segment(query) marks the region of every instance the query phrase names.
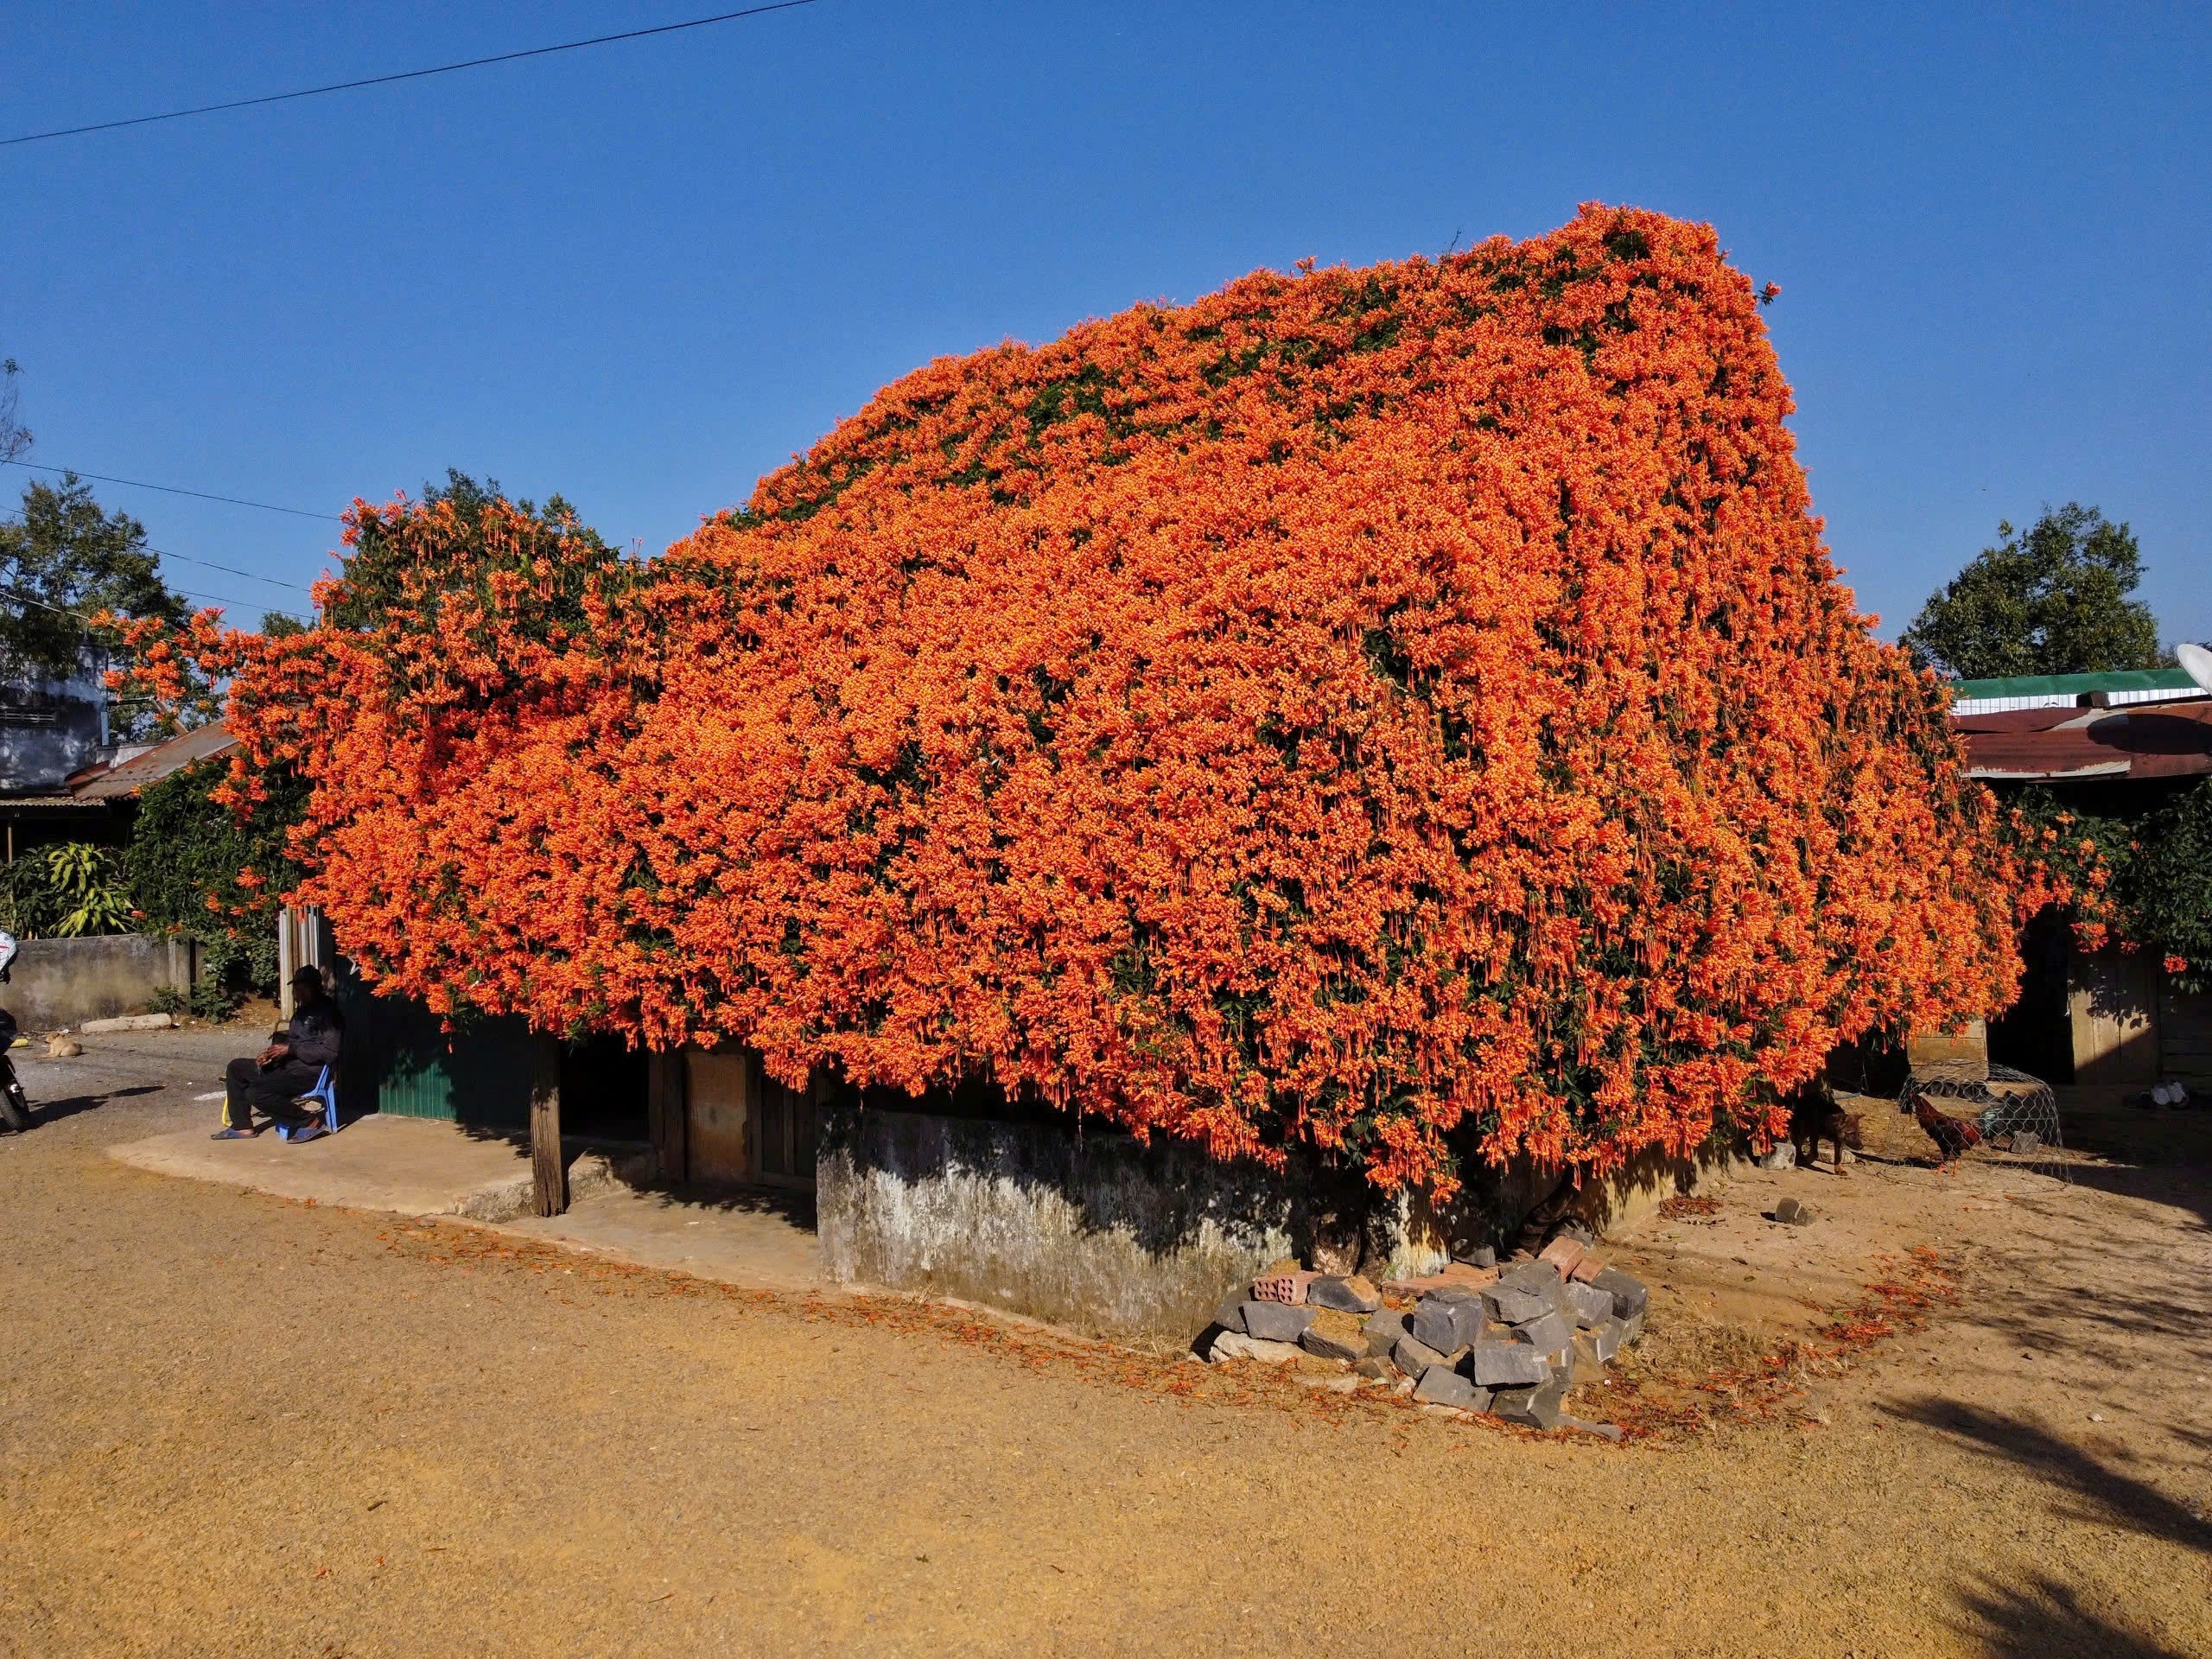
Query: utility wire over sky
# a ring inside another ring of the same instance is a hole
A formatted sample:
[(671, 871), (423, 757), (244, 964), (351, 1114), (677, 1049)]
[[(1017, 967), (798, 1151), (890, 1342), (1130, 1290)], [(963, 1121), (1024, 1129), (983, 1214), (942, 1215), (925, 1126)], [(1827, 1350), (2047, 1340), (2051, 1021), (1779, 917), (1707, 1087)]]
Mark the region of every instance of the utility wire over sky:
[(771, 3), (662, 25), (643, 28), (577, 41), (524, 49), (437, 66), (339, 82), (308, 88), (20, 135), (0, 140), (0, 148), (264, 105), (445, 74), (469, 69), (702, 28), (817, 3), (817, 0), (778, 0)]
[(70, 468), (12, 460), (3, 463), (33, 470), (179, 495), (330, 522), (340, 522), (339, 516), (279, 505), (184, 488), (124, 479)]

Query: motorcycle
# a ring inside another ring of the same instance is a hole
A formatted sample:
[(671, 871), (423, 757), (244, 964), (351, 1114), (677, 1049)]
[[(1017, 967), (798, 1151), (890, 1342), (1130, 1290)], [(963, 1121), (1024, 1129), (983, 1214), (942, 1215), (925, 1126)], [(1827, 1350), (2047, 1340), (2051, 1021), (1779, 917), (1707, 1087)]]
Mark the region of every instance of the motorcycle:
[[(11, 1131), (26, 1132), (31, 1126), (30, 1105), (16, 1076), (10, 1052), (18, 1033), (17, 1021), (3, 1008), (0, 1008), (0, 1123)], [(0, 984), (9, 982), (13, 962), (19, 951), (18, 942), (13, 935), (0, 930)]]

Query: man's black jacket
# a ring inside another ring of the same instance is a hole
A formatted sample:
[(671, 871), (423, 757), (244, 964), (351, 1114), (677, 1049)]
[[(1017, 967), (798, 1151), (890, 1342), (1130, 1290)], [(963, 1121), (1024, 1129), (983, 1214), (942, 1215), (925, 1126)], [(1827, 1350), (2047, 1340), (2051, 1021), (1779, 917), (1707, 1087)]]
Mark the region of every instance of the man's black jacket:
[(298, 1007), (281, 1038), (289, 1047), (291, 1060), (316, 1067), (334, 1065), (338, 1062), (345, 1022), (334, 1002), (326, 997)]

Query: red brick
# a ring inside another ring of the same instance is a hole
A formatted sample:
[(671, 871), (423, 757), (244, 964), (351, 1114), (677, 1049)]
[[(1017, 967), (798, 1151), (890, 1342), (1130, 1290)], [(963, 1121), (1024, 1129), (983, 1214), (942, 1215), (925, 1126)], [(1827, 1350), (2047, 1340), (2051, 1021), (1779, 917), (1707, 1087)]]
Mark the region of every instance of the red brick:
[(1306, 1302), (1308, 1288), (1319, 1274), (1312, 1270), (1300, 1270), (1267, 1274), (1253, 1281), (1252, 1293), (1254, 1300), (1300, 1306)]
[(1563, 1280), (1570, 1276), (1586, 1253), (1586, 1248), (1571, 1236), (1562, 1235), (1546, 1245), (1538, 1258), (1553, 1266)]
[(1605, 1260), (1594, 1253), (1586, 1253), (1568, 1275), (1574, 1281), (1587, 1283), (1605, 1268)]

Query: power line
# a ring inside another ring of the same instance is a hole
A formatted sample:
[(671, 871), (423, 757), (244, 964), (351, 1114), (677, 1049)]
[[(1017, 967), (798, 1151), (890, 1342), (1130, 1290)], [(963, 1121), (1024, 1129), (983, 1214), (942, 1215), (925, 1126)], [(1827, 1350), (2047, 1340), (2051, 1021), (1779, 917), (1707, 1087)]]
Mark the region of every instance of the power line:
[[(198, 599), (211, 603), (250, 611), (258, 608), (267, 611), (274, 608), (250, 601), (188, 589), (175, 588), (174, 592), (187, 597)], [(275, 613), (290, 616), (293, 613), (278, 611)]]
[(80, 471), (75, 468), (60, 467), (20, 461), (7, 461), (5, 464), (62, 475), (71, 475), (86, 479), (253, 508), (330, 522), (342, 522), (339, 516), (297, 509), (213, 493)]
[(0, 595), (77, 620), (89, 626), (92, 619), (81, 613), (72, 611), (30, 596), (11, 587), (0, 587)]
[[(10, 586), (0, 585), (0, 598), (6, 598), (77, 620), (89, 627), (94, 620), (89, 614), (55, 605), (33, 596)], [(195, 591), (179, 588), (172, 590), (181, 595), (246, 610), (256, 608), (250, 602)], [(293, 616), (290, 612), (277, 612), (274, 613)], [(294, 620), (305, 620), (295, 615)]]
[(258, 573), (149, 546), (145, 550), (162, 558), (179, 560), (228, 574), (235, 575), (303, 593), (311, 593), (311, 588), (308, 585), (266, 576)]
[(699, 18), (418, 69), (354, 79), (286, 92), (233, 100), (155, 114), (27, 134), (0, 140), (0, 147), (79, 135), (282, 102), (443, 74), (468, 69), (710, 26), (816, 3), (816, 0), (778, 0), (774, 3)]

